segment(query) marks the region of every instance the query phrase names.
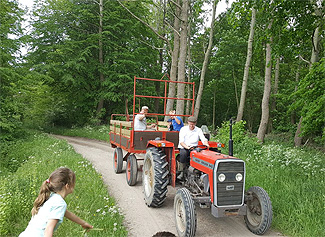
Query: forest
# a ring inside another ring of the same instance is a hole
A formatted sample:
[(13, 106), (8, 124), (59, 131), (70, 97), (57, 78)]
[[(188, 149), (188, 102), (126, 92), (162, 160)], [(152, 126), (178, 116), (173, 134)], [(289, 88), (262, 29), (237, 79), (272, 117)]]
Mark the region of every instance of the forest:
[[(263, 142), (266, 134), (289, 133), (292, 145), (299, 146), (314, 143), (324, 147), (325, 141), (325, 55), (324, 1), (320, 0), (265, 0), (235, 0), (222, 14), (216, 15), (218, 0), (168, 0), (134, 1), (76, 0), (49, 0), (35, 1), (31, 9), (26, 9), (15, 0), (2, 0), (0, 8), (1, 48), (0, 68), (1, 86), (0, 102), (1, 112), (0, 117), (1, 141), (9, 141), (15, 139), (25, 127), (44, 128), (53, 126), (76, 127), (107, 124), (112, 113), (125, 113), (127, 102), (129, 113), (132, 113), (133, 81), (134, 76), (159, 79), (166, 74), (173, 81), (196, 82), (194, 115), (198, 118), (199, 125), (206, 124), (214, 131), (230, 118), (246, 121), (246, 129), (257, 136), (259, 141)], [(191, 88), (171, 83), (168, 89), (168, 97), (184, 97), (192, 95)], [(167, 100), (167, 110), (175, 108), (178, 114), (189, 114), (192, 104), (182, 101)], [(142, 85), (138, 82), (144, 93), (158, 96), (163, 94), (164, 89), (159, 83), (149, 82)], [(151, 111), (163, 113), (163, 101), (144, 98), (140, 104), (150, 105)]]

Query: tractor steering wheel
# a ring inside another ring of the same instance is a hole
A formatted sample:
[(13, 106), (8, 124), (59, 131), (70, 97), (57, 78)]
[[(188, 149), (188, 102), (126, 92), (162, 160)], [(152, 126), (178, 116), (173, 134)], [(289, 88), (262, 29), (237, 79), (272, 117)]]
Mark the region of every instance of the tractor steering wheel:
[(199, 145), (191, 147), (190, 150), (194, 150), (198, 152), (200, 152), (200, 151), (208, 149), (208, 146), (201, 144), (203, 145)]

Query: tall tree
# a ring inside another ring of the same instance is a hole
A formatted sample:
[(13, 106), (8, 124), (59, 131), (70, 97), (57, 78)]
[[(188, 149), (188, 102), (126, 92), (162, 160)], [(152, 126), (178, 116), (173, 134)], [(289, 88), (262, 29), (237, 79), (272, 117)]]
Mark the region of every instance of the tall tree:
[[(177, 0), (176, 4), (175, 5), (174, 26), (174, 35), (173, 33), (174, 39), (173, 45), (173, 50), (171, 53), (172, 58), (171, 59), (170, 76), (170, 80), (173, 81), (177, 81), (178, 64), (178, 60), (180, 47), (180, 37), (179, 33), (180, 27), (180, 12), (181, 14), (180, 0)], [(176, 93), (176, 84), (174, 83), (169, 83), (168, 97), (173, 99)], [(166, 111), (167, 113), (173, 109), (174, 104), (174, 100), (172, 99), (168, 99), (167, 102), (166, 107)], [(167, 115), (165, 118), (166, 122), (167, 120)]]
[[(183, 0), (182, 3), (181, 15), (181, 19), (180, 46), (179, 50), (178, 69), (178, 74), (177, 72), (178, 78), (178, 82), (185, 82), (186, 63), (187, 53), (187, 44), (188, 36), (187, 32), (188, 28), (189, 3), (188, 0)], [(177, 86), (177, 97), (180, 98), (184, 98), (185, 94), (185, 84), (183, 83), (178, 83)], [(176, 113), (179, 114), (184, 114), (184, 100), (177, 100), (176, 107)]]
[[(320, 30), (323, 25), (323, 11), (322, 0), (319, 7), (317, 1), (314, 1), (310, 0), (313, 5), (314, 13), (320, 20), (313, 33), (312, 38), (312, 45), (311, 56), (309, 64), (309, 69), (311, 69), (314, 63), (315, 63), (319, 60), (320, 46), (321, 37), (320, 36)], [(301, 146), (303, 137), (302, 136), (302, 130), (303, 116), (301, 116), (298, 123), (297, 128), (294, 139), (295, 146)]]
[(0, 75), (0, 140), (4, 140), (11, 139), (14, 134), (22, 124), (23, 113), (25, 105), (22, 99), (22, 88), (21, 84), (24, 82), (23, 73), (19, 69), (17, 64), (20, 59), (14, 55), (20, 55), (19, 49), (22, 43), (21, 37), (22, 35), (22, 29), (21, 25), (23, 21), (23, 15), (24, 11), (20, 8), (17, 1), (7, 0), (1, 0), (0, 3)]
[[(100, 86), (101, 86), (105, 79), (104, 78), (103, 68), (104, 64), (103, 53), (103, 44), (102, 40), (103, 34), (102, 36), (103, 30), (103, 10), (104, 6), (103, 4), (103, 0), (100, 0), (98, 4), (99, 6), (99, 18), (98, 37), (99, 37), (98, 44), (98, 48), (99, 54), (98, 52), (99, 64), (99, 74)], [(100, 96), (99, 100), (96, 113), (99, 114), (103, 108), (104, 103), (104, 99), (101, 97)]]
[(255, 27), (256, 17), (256, 11), (254, 7), (252, 9), (251, 23), (250, 26), (250, 32), (248, 40), (247, 50), (247, 54), (244, 72), (242, 87), (241, 92), (240, 102), (238, 110), (236, 122), (242, 120), (244, 111), (245, 101), (246, 99), (247, 85), (249, 74), (250, 66), (252, 58), (253, 50), (253, 43)]
[[(266, 58), (265, 73), (264, 92), (262, 102), (262, 114), (259, 128), (257, 133), (257, 137), (259, 141), (263, 142), (267, 129), (269, 118), (269, 103), (271, 88), (271, 72), (272, 66), (271, 68), (272, 54), (272, 50), (271, 46), (272, 42), (272, 35), (266, 45)], [(272, 19), (271, 21), (268, 25), (268, 29), (270, 30), (272, 26)]]
[(208, 68), (208, 65), (212, 47), (213, 41), (214, 31), (215, 19), (217, 0), (214, 0), (213, 2), (212, 13), (212, 17), (210, 29), (209, 41), (208, 46), (206, 50), (202, 67), (200, 78), (200, 82), (198, 91), (196, 99), (195, 107), (194, 112), (194, 117), (198, 117), (200, 109), (202, 95), (204, 86), (204, 82), (207, 68)]

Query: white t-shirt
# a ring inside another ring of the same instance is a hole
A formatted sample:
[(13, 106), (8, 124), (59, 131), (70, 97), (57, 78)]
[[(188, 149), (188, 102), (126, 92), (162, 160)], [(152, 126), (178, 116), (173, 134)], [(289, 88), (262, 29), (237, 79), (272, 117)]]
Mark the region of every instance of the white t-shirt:
[(189, 129), (189, 126), (185, 126), (181, 128), (179, 135), (179, 142), (178, 148), (185, 148), (179, 143), (184, 142), (187, 146), (196, 146), (198, 145), (198, 141), (201, 140), (203, 142), (207, 141), (207, 139), (204, 135), (201, 129), (195, 126), (196, 127), (192, 130)]
[(67, 205), (65, 201), (62, 197), (61, 195), (55, 193), (51, 193), (50, 198), (42, 205), (37, 214), (32, 217), (25, 231), (20, 234), (19, 237), (43, 237), (44, 235), (45, 229), (47, 224), (49, 220), (55, 219), (59, 220), (54, 230), (55, 231), (63, 221), (64, 216), (67, 208)]
[(137, 131), (143, 131), (147, 129), (147, 126), (146, 117), (145, 117), (141, 120), (138, 118), (144, 115), (142, 114), (138, 114), (135, 116), (134, 125), (134, 130)]

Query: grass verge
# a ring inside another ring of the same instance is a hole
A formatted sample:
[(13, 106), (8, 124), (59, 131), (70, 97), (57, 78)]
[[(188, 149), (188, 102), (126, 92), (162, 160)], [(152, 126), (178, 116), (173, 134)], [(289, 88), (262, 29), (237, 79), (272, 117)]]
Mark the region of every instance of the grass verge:
[(99, 140), (105, 141), (109, 141), (109, 126), (101, 125), (103, 126), (91, 126), (90, 125), (83, 127), (79, 127), (69, 128), (59, 127), (47, 128), (45, 131), (49, 133), (60, 135), (71, 136), (82, 137)]
[[(76, 214), (94, 226), (98, 230), (91, 230), (86, 236), (127, 236), (127, 232), (123, 224), (123, 216), (119, 214), (119, 210), (115, 203), (114, 199), (110, 197), (100, 175), (91, 164), (74, 151), (72, 147), (66, 143), (66, 141), (58, 140), (42, 133), (35, 133), (22, 141), (20, 141), (7, 147), (8, 153), (1, 153), (10, 157), (6, 160), (16, 160), (17, 165), (7, 167), (1, 166), (0, 181), (0, 236), (18, 236), (26, 227), (31, 217), (30, 211), (34, 201), (38, 194), (41, 183), (46, 180), (52, 171), (59, 167), (63, 166), (68, 167), (75, 171), (77, 180), (74, 193), (67, 196), (66, 201), (68, 205), (68, 209)], [(74, 223), (66, 219), (54, 235), (56, 236), (83, 236), (83, 229)]]

